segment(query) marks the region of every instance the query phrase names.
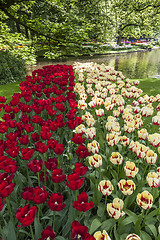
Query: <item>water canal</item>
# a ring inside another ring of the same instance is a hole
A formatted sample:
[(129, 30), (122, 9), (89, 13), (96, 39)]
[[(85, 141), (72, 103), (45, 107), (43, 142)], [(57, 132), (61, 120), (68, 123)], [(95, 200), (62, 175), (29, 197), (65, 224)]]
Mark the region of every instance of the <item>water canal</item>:
[(86, 57), (68, 60), (59, 62), (57, 61), (38, 61), (36, 66), (29, 66), (27, 69), (27, 73), (30, 74), (33, 70), (41, 68), (44, 66), (48, 65), (63, 64), (72, 65), (75, 61), (78, 62), (95, 62), (100, 63), (98, 64), (104, 63), (113, 67), (118, 71), (122, 71), (125, 77), (132, 78), (137, 78), (141, 79), (150, 77), (151, 76), (160, 75), (160, 49), (156, 49), (156, 50), (127, 53), (114, 54), (97, 56), (98, 57)]

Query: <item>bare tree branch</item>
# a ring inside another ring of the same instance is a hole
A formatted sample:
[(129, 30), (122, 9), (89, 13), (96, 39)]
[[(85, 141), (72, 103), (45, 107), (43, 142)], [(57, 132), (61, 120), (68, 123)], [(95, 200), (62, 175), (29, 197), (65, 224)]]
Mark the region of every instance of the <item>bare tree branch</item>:
[(122, 31), (127, 27), (132, 26), (139, 26), (139, 24), (133, 23), (129, 23), (131, 24), (127, 24), (121, 28), (121, 32)]

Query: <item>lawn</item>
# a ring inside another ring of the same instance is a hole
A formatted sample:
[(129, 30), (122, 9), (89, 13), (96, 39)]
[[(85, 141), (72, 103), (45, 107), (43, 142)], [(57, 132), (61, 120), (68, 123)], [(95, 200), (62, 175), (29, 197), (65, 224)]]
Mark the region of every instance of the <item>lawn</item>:
[[(141, 82), (140, 83), (138, 87), (142, 89), (146, 94), (151, 95), (155, 95), (159, 93), (160, 93), (160, 79), (152, 78), (146, 78), (144, 79), (137, 79)], [(13, 94), (14, 93), (19, 92), (19, 82), (15, 82), (17, 83), (11, 83), (3, 85), (0, 86), (0, 96), (4, 96), (10, 101)]]
[(19, 87), (19, 82), (14, 82), (16, 83), (10, 83), (3, 85), (0, 86), (0, 96), (5, 96), (9, 102), (11, 99), (13, 94), (19, 92), (20, 92)]
[[(14, 82), (16, 83), (10, 83), (3, 85), (0, 86), (0, 96), (5, 96), (6, 99), (7, 97), (7, 102), (10, 102), (13, 94), (16, 93), (20, 92), (19, 87), (19, 82)], [(1, 109), (0, 116), (1, 117), (2, 117), (4, 113), (3, 109), (2, 111)]]
[(149, 95), (154, 95), (154, 96), (160, 93), (160, 79), (152, 78), (146, 78), (144, 79), (139, 79), (140, 83), (138, 87), (142, 89), (144, 92), (145, 93)]
[[(141, 82), (140, 83), (138, 87), (142, 89), (145, 94), (152, 95), (156, 96), (155, 95), (160, 93), (160, 79), (150, 78), (147, 78), (143, 79), (137, 79)], [(0, 86), (0, 96), (5, 96), (7, 98), (8, 102), (11, 100), (13, 94), (19, 92), (20, 92), (19, 87), (19, 82), (15, 82), (17, 83), (11, 83), (3, 85)], [(3, 113), (3, 111), (0, 112), (0, 117), (2, 117)]]

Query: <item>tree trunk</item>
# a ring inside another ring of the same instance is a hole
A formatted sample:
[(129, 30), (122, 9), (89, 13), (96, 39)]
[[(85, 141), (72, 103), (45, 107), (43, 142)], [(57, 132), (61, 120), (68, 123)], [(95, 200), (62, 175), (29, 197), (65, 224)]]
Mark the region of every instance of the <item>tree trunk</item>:
[(28, 28), (26, 26), (25, 29), (26, 38), (29, 39), (29, 35)]
[(120, 33), (117, 38), (117, 45), (120, 45), (121, 44), (122, 36)]
[(19, 33), (21, 33), (20, 25), (16, 22), (16, 26), (18, 34)]
[(119, 63), (119, 58), (115, 58), (115, 66), (114, 68), (117, 72), (118, 71)]

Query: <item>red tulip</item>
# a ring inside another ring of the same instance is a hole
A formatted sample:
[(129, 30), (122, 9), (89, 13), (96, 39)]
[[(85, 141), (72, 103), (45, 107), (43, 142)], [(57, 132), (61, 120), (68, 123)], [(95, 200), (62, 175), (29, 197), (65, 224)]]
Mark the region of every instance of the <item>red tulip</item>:
[(80, 189), (83, 183), (85, 178), (81, 178), (80, 179), (79, 174), (75, 173), (72, 174), (67, 176), (67, 178), (69, 182), (70, 183), (66, 182), (65, 184), (72, 190), (75, 190)]
[(41, 153), (43, 153), (47, 152), (48, 148), (49, 147), (46, 145), (44, 145), (46, 144), (40, 141), (38, 142), (36, 142), (35, 145), (35, 150)]
[(55, 107), (62, 112), (64, 112), (66, 109), (62, 103), (57, 103), (56, 102)]
[(68, 102), (69, 100), (69, 104), (71, 108), (76, 108), (78, 104), (77, 103), (74, 99), (69, 99)]
[(15, 173), (16, 172), (18, 168), (17, 163), (17, 161), (15, 161), (10, 158), (6, 158), (3, 162), (0, 162), (0, 169), (1, 169), (8, 173)]
[(76, 126), (80, 125), (83, 121), (82, 122), (81, 117), (76, 117), (76, 118), (71, 120), (67, 122), (68, 127), (73, 130), (74, 128), (75, 130)]
[(12, 183), (8, 183), (8, 182), (4, 180), (4, 181), (0, 183), (0, 197), (5, 198), (9, 196), (12, 192), (16, 184)]
[(33, 141), (35, 142), (39, 141), (39, 134), (37, 133), (32, 133), (31, 136)]
[(58, 128), (58, 123), (57, 123), (54, 121), (52, 121), (51, 125), (50, 123), (50, 128), (52, 131), (56, 131)]
[(83, 226), (77, 221), (73, 221), (71, 227), (71, 236), (72, 240), (79, 238), (82, 238), (80, 239), (85, 240), (85, 237), (87, 233), (88, 229), (88, 227), (84, 226)]
[(55, 193), (51, 194), (49, 202), (48, 200), (47, 203), (49, 207), (52, 211), (60, 211), (64, 209), (66, 205), (63, 203), (63, 195), (62, 195), (59, 193)]
[(12, 128), (16, 128), (17, 124), (16, 120), (9, 120), (8, 123), (9, 127)]
[(6, 123), (2, 122), (0, 124), (0, 133), (4, 133), (8, 131), (8, 125)]
[(47, 142), (47, 145), (49, 148), (54, 150), (56, 146), (58, 143), (59, 142), (53, 139), (49, 139)]
[(36, 206), (30, 207), (30, 204), (25, 205), (23, 208), (18, 208), (17, 210), (16, 217), (21, 224), (22, 225), (18, 225), (18, 227), (26, 227), (32, 224), (35, 218), (36, 212), (37, 212), (37, 208)]
[[(11, 183), (14, 177), (14, 174), (9, 175), (8, 173), (0, 173), (0, 183), (4, 182), (2, 181), (7, 181), (9, 185)], [(4, 157), (5, 157), (5, 156), (4, 155)], [(6, 156), (6, 158), (7, 158), (7, 157)]]
[(29, 143), (29, 139), (28, 135), (22, 135), (22, 136), (18, 138), (20, 139), (18, 139), (21, 144), (23, 145), (27, 145)]
[(34, 188), (30, 186), (31, 187), (26, 187), (24, 188), (22, 194), (21, 192), (21, 197), (26, 200), (30, 201), (33, 200)]
[(31, 162), (27, 164), (27, 166), (31, 171), (37, 173), (35, 172), (40, 172), (42, 168), (43, 163), (42, 159), (39, 160), (33, 159), (30, 161)]
[(76, 144), (81, 144), (85, 142), (86, 138), (82, 138), (82, 135), (84, 134), (80, 133), (78, 134), (77, 132), (75, 135), (74, 133), (74, 138), (72, 138), (72, 141)]
[(89, 156), (90, 156), (90, 154), (87, 149), (84, 145), (80, 145), (76, 151), (76, 156), (77, 154), (78, 158), (85, 158)]
[(66, 115), (69, 120), (73, 120), (75, 117), (75, 115), (77, 111), (78, 110), (74, 108), (70, 108), (72, 109), (69, 109), (69, 111)]
[(63, 144), (56, 144), (55, 148), (53, 149), (55, 153), (61, 155), (64, 151)]
[(7, 100), (4, 96), (0, 96), (0, 103), (5, 103)]
[(55, 158), (48, 158), (46, 162), (44, 162), (47, 169), (52, 171), (57, 168), (58, 164), (58, 160), (54, 157)]
[(21, 121), (25, 124), (27, 124), (29, 121), (29, 116), (28, 118), (27, 114), (22, 114)]
[(46, 200), (48, 196), (48, 194), (46, 190), (45, 191), (45, 187), (42, 187), (42, 190), (39, 186), (35, 188), (34, 191), (34, 195), (33, 199), (34, 203), (39, 204), (44, 203)]
[(82, 193), (78, 195), (78, 201), (74, 201), (73, 204), (73, 208), (75, 208), (79, 211), (81, 211), (85, 212), (89, 210), (94, 207), (94, 205), (92, 201), (88, 202), (88, 197), (87, 193), (83, 191)]
[(27, 160), (29, 160), (32, 156), (34, 152), (34, 149), (26, 148), (21, 148), (22, 158), (22, 159)]
[(47, 239), (54, 240), (55, 236), (56, 236), (55, 231), (54, 233), (52, 227), (48, 225), (46, 228), (46, 229), (43, 230), (41, 234), (41, 238), (38, 240), (46, 240)]
[(10, 132), (10, 133), (5, 135), (6, 138), (11, 141), (15, 141), (17, 138), (17, 134), (12, 132)]
[(12, 112), (12, 110), (11, 106), (7, 105), (4, 106), (4, 110), (7, 114), (8, 113)]
[(81, 176), (86, 175), (84, 174), (88, 171), (88, 167), (87, 166), (83, 166), (83, 163), (76, 163), (75, 166), (74, 170), (73, 168), (73, 173), (76, 173), (80, 175)]
[(52, 181), (55, 183), (59, 183), (65, 180), (66, 179), (66, 175), (63, 175), (62, 169), (54, 169), (52, 173)]
[(41, 124), (43, 120), (42, 117), (38, 116), (40, 115), (36, 115), (32, 117), (31, 121), (34, 123)]
[(48, 131), (41, 131), (40, 134), (42, 140), (49, 140), (52, 135), (52, 133), (49, 133), (49, 129)]
[(35, 127), (31, 124), (25, 124), (25, 129), (29, 134), (29, 132), (33, 132), (34, 128)]
[(11, 147), (7, 150), (5, 152), (10, 156), (13, 158), (16, 158), (18, 156), (19, 152), (19, 146), (14, 146), (16, 147)]

